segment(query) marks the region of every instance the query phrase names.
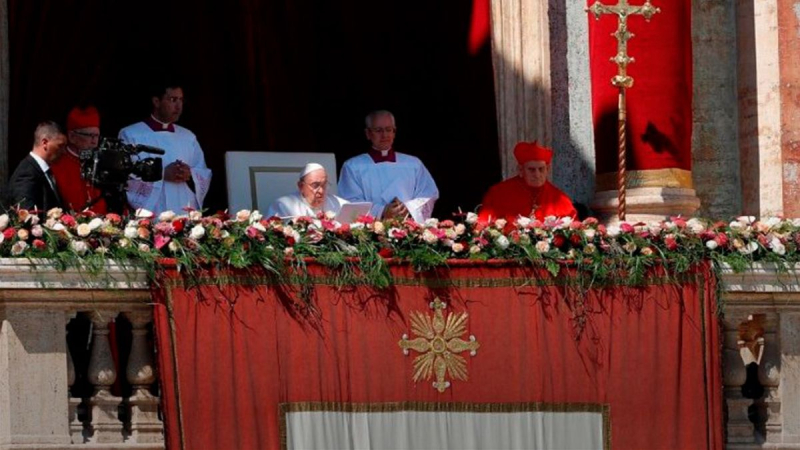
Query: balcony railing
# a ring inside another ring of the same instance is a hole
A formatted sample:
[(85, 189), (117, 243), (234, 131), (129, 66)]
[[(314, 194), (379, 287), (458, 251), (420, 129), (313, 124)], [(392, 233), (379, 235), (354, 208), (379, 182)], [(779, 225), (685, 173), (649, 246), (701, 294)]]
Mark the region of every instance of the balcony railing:
[[(53, 449), (164, 449), (163, 424), (160, 417), (153, 350), (150, 296), (146, 274), (140, 269), (110, 264), (102, 277), (74, 270), (58, 271), (45, 262), (0, 258), (0, 449), (30, 448)], [(723, 275), (724, 329), (723, 370), (728, 448), (800, 448), (800, 266), (786, 273), (763, 263), (740, 275), (727, 270)]]

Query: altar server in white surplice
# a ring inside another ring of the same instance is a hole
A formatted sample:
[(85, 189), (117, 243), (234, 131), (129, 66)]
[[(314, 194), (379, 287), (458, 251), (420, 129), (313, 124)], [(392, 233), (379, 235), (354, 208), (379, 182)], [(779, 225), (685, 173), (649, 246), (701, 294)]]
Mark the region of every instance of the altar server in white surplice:
[(434, 204), (439, 195), (437, 187), (428, 170), (418, 158), (394, 151), (393, 146), (396, 132), (395, 119), (391, 112), (383, 110), (370, 113), (366, 118), (366, 136), (373, 146), (369, 152), (349, 159), (343, 164), (338, 187), (339, 195), (351, 202), (369, 202), (373, 204), (371, 214), (376, 217), (402, 219), (410, 215), (416, 222), (423, 222), (431, 216)]
[[(163, 181), (145, 182), (132, 177), (128, 183), (128, 201), (133, 209), (143, 208), (158, 214), (164, 211), (170, 210), (180, 213), (186, 208), (201, 209), (205, 197), (208, 191), (212, 173), (206, 166), (203, 152), (194, 133), (174, 123), (179, 119), (182, 112), (184, 97), (182, 89), (178, 84), (165, 83), (154, 89), (152, 97), (152, 114), (147, 119), (124, 128), (119, 132), (119, 138), (126, 143), (147, 145), (163, 149), (166, 153), (162, 156), (163, 170)], [(139, 157), (157, 156), (141, 153)]]
[(279, 198), (270, 205), (267, 212), (267, 217), (278, 216), (282, 218), (306, 216), (316, 217), (319, 212), (332, 212), (337, 215), (343, 206), (348, 201), (327, 192), (329, 185), (326, 170), (322, 165), (315, 163), (308, 163), (301, 172), (297, 185), (299, 191)]

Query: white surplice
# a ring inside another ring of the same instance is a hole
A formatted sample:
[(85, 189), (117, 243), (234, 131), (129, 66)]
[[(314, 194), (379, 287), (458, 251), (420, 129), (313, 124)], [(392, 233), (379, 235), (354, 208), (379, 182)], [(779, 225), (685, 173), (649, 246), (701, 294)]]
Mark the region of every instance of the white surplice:
[(278, 216), (282, 218), (306, 216), (312, 217), (316, 217), (317, 213), (330, 211), (337, 215), (342, 206), (348, 202), (344, 199), (328, 193), (325, 203), (319, 208), (313, 208), (299, 193), (295, 193), (280, 197), (269, 206), (266, 217)]
[[(165, 150), (166, 154), (161, 157), (164, 168), (179, 159), (190, 167), (195, 189), (194, 193), (185, 182), (160, 181), (149, 183), (133, 178), (128, 181), (128, 201), (134, 209), (143, 208), (158, 214), (169, 209), (179, 214), (186, 207), (200, 209), (209, 188), (212, 172), (206, 165), (203, 153), (195, 135), (186, 128), (173, 124), (175, 132), (163, 131), (155, 132), (144, 122), (138, 122), (121, 130), (118, 137), (125, 143), (153, 146)], [(142, 153), (139, 158), (159, 156)]]
[(439, 196), (438, 188), (429, 172), (419, 159), (411, 155), (395, 152), (397, 162), (384, 162), (376, 163), (368, 153), (361, 154), (346, 161), (342, 168), (338, 185), (338, 194), (350, 202), (373, 202), (371, 213), (374, 217), (380, 217), (384, 209), (395, 197), (406, 205), (413, 219), (420, 223), (431, 217), (434, 204)]

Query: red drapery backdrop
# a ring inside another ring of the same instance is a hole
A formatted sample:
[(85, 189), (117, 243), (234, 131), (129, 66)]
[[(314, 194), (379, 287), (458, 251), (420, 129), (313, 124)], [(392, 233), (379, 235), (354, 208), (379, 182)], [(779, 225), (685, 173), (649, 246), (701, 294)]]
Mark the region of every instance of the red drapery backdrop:
[[(241, 273), (213, 273), (201, 287), (186, 288), (174, 272), (166, 278), (157, 296), (155, 313), (168, 448), (278, 448), (280, 444), (279, 404), (319, 401), (338, 404), (399, 402), (596, 404), (610, 407), (611, 449), (723, 448), (719, 341), (713, 278), (708, 266), (682, 276), (676, 283), (655, 278), (645, 288), (617, 287), (591, 290), (585, 295), (534, 270), (486, 264), (451, 268), (450, 272), (420, 276), (407, 267), (394, 267), (395, 287), (381, 292), (362, 287), (340, 290), (324, 283), (330, 272), (312, 265), (315, 313), (306, 315), (287, 291)], [(447, 312), (469, 312), (466, 336), (474, 335), (481, 346), (474, 357), (466, 353), (468, 381), (449, 379), (451, 386), (441, 394), (428, 381), (412, 382), (413, 352), (406, 357), (397, 343), (405, 333), (413, 338), (408, 319), (414, 311), (432, 315), (430, 304), (436, 297), (448, 304)]]
[(227, 206), (224, 151), (335, 152), (338, 164), (369, 148), (363, 134), (365, 114), (374, 109), (391, 109), (398, 118), (397, 149), (422, 158), (437, 181), (442, 196), (436, 207), (443, 218), (459, 207), (471, 211), (489, 186), (501, 179), (497, 140), (491, 50), (487, 45), (470, 54), (466, 45), (472, 11), (470, 2), (377, 2), (362, 0), (329, 1), (189, 0), (114, 2), (103, 0), (8, 0), (11, 83), (9, 142), (11, 171), (30, 150), (35, 124), (47, 118), (62, 121), (75, 103), (93, 102), (101, 109), (103, 134), (115, 136), (120, 128), (142, 119), (150, 110), (145, 84), (152, 74), (167, 70), (183, 75), (186, 101), (181, 123), (196, 133), (214, 174), (206, 205), (213, 211)]
[[(657, 14), (648, 22), (641, 16), (628, 17), (628, 29), (636, 36), (628, 42), (628, 52), (636, 61), (628, 67), (628, 74), (634, 78), (634, 87), (627, 90), (628, 129), (627, 142), (627, 170), (643, 170), (675, 168), (691, 171), (692, 96), (691, 0), (655, 0), (653, 5), (661, 8), (661, 13)], [(591, 72), (593, 116), (595, 134), (596, 168), (598, 174), (617, 172), (617, 106), (618, 90), (609, 82), (619, 69), (609, 59), (617, 54), (617, 41), (611, 34), (617, 30), (617, 15), (605, 15), (598, 21), (589, 13), (590, 68)], [(644, 1), (630, 2), (639, 6)], [(587, 0), (587, 7), (595, 1)], [(603, 1), (613, 5), (615, 1)]]

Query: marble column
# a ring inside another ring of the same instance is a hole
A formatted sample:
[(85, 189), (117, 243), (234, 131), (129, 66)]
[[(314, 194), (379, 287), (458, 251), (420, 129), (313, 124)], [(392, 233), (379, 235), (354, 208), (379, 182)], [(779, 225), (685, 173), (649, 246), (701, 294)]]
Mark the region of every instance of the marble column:
[(550, 48), (548, 13), (548, 2), (537, 0), (495, 0), (491, 2), (492, 40), (496, 101), (499, 131), (499, 144), (503, 177), (507, 178), (516, 173), (517, 164), (513, 156), (513, 147), (519, 140), (531, 141), (536, 140), (545, 145), (551, 145), (551, 103)]

